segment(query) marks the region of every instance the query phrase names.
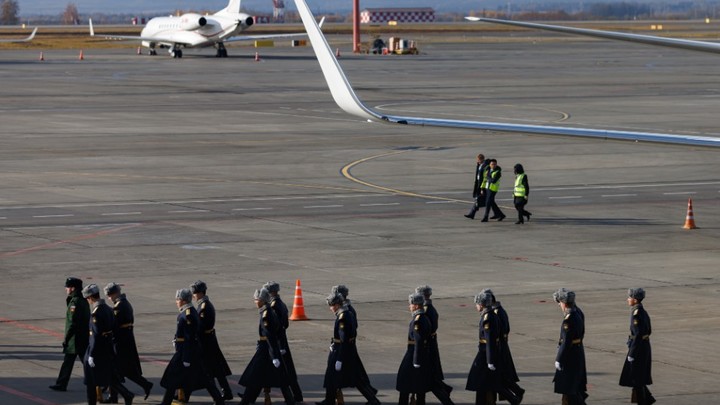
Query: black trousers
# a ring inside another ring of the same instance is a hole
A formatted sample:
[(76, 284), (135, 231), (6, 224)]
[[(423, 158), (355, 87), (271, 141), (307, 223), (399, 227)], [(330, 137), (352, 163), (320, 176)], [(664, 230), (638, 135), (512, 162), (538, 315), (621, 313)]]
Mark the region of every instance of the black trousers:
[(492, 209), (494, 217), (505, 217), (504, 213), (499, 208), (495, 201), (495, 197), (497, 193), (492, 191), (488, 189), (486, 192), (486, 196), (485, 211), (483, 219), (487, 219), (489, 214), (490, 209)]
[[(259, 386), (251, 387), (253, 386), (247, 386), (242, 396), (241, 405), (246, 405), (255, 403), (257, 399), (263, 388)], [(293, 405), (296, 403), (292, 392), (289, 386), (283, 387), (281, 389), (286, 405)]]
[[(375, 394), (376, 390), (365, 381), (360, 380), (356, 382), (356, 387), (359, 392), (365, 397), (369, 405), (380, 405), (380, 402), (377, 398)], [(326, 405), (331, 405), (335, 404), (336, 400), (337, 394), (338, 389), (333, 387), (326, 387), (326, 391), (325, 400)]]
[(484, 191), (480, 193), (479, 193), (475, 196), (475, 200), (473, 205), (467, 215), (468, 217), (473, 218), (475, 217), (476, 213), (479, 209), (481, 207), (485, 207), (486, 197), (486, 192)]
[(633, 387), (632, 391), (631, 402), (640, 405), (650, 405), (656, 402), (654, 398), (649, 390), (645, 384), (641, 386)]
[(65, 354), (63, 362), (60, 369), (59, 374), (56, 381), (56, 385), (66, 388), (69, 382), (75, 362), (75, 358), (78, 357), (82, 365), (83, 359), (83, 355), (79, 354)]
[(523, 208), (527, 205), (527, 201), (528, 200), (523, 197), (514, 197), (514, 205), (518, 213), (518, 221), (522, 223), (524, 222), (524, 218), (522, 217), (526, 216), (529, 217), (530, 213)]

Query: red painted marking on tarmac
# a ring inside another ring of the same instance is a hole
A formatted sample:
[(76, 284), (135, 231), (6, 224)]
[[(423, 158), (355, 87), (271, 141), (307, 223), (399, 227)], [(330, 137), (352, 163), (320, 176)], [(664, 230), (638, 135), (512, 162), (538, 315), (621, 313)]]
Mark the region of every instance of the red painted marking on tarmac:
[(20, 397), (33, 402), (44, 405), (58, 405), (57, 403), (51, 402), (43, 399), (21, 391), (16, 390), (6, 386), (0, 385), (0, 390), (15, 396)]
[(170, 362), (168, 361), (162, 360), (150, 357), (144, 356), (139, 356), (140, 360), (143, 362), (153, 363), (158, 365), (165, 366)]
[(81, 235), (73, 238), (31, 247), (10, 252), (0, 253), (0, 258), (10, 257), (45, 249), (47, 249), (62, 245), (95, 238), (118, 232), (140, 226), (143, 224), (131, 224), (133, 225), (122, 226), (122, 227), (105, 230), (89, 234)]
[(0, 324), (5, 323), (19, 328), (33, 331), (48, 335), (62, 339), (64, 338), (64, 334), (54, 331), (38, 327), (32, 325), (19, 322), (11, 319), (0, 317)]

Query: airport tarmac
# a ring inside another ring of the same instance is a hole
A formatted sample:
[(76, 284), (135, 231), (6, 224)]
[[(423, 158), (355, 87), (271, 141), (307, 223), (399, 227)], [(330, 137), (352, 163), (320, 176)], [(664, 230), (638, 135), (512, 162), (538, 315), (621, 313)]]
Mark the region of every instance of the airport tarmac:
[[(463, 388), (476, 351), (478, 317), (472, 298), (481, 288), (491, 288), (509, 313), (512, 329), (510, 344), (528, 404), (556, 404), (561, 397), (553, 392), (554, 359), (562, 314), (550, 295), (559, 287), (574, 289), (586, 317), (585, 343), (591, 404), (629, 404), (630, 389), (618, 386), (628, 331), (627, 287), (646, 288), (645, 306), (653, 320), (653, 392), (659, 404), (715, 403), (720, 392), (717, 347), (720, 244), (720, 158), (715, 149), (640, 143), (369, 124), (344, 114), (333, 103), (311, 48), (260, 48), (261, 62), (254, 62), (254, 48), (232, 47), (228, 59), (215, 59), (213, 50), (187, 50), (183, 59), (141, 56), (122, 49), (88, 51), (81, 62), (74, 50), (47, 51), (41, 63), (35, 51), (0, 50), (0, 273), (5, 287), (0, 322), (0, 404), (83, 404), (82, 368), (77, 363), (67, 392), (50, 391), (60, 367), (65, 308), (64, 278), (71, 275), (102, 286), (111, 281), (121, 283), (136, 312), (135, 331), (145, 375), (157, 384), (147, 403), (158, 403), (163, 395), (158, 381), (173, 351), (171, 342), (175, 328), (175, 291), (202, 278), (218, 311), (217, 336), (232, 369), (232, 389), (255, 350), (257, 313), (252, 300), (253, 291), (269, 279), (280, 282), (282, 299), (291, 307), (296, 280), (301, 280), (308, 321), (291, 323), (288, 333), (306, 403), (320, 400), (333, 317), (323, 300), (334, 284), (347, 284), (360, 321), (358, 348), (382, 403), (396, 403), (395, 376), (405, 350), (408, 321), (407, 297), (417, 285), (430, 284), (440, 316), (439, 339), (444, 370), (456, 404), (472, 404), (475, 396)], [(342, 44), (340, 62), (363, 101), (384, 111), (451, 118), (717, 135), (720, 87), (716, 55), (588, 39), (523, 40), (420, 44), (421, 56), (352, 55)], [(498, 197), (507, 219), (486, 223), (462, 217), (470, 207), (475, 157), (480, 151), (505, 168)], [(511, 200), (513, 164), (522, 162), (529, 176), (531, 221), (517, 226)], [(682, 230), (691, 196), (698, 230)], [(355, 389), (344, 390), (348, 404), (366, 403)], [(192, 403), (211, 403), (206, 392), (197, 392)]]

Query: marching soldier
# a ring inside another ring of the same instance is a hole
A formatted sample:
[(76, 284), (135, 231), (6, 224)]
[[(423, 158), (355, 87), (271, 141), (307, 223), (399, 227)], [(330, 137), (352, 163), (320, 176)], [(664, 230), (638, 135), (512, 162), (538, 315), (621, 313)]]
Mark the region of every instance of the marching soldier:
[(380, 403), (368, 382), (363, 379), (359, 366), (360, 360), (356, 345), (356, 333), (355, 320), (351, 312), (343, 305), (344, 301), (342, 294), (337, 293), (329, 295), (326, 300), (330, 309), (336, 316), (334, 328), (323, 386), (326, 390), (325, 399), (317, 404), (322, 405), (334, 405), (337, 397), (337, 390), (346, 387), (356, 387), (361, 394), (367, 399), (369, 405), (379, 405)]
[(500, 323), (497, 315), (492, 309), (492, 294), (484, 290), (475, 297), (476, 309), (480, 314), (478, 351), (470, 370), (465, 390), (476, 391), (475, 405), (495, 405), (497, 393), (503, 398), (507, 399), (510, 404), (515, 405), (521, 402), (515, 394), (508, 390), (503, 380), (506, 372), (506, 365), (500, 353)]
[(115, 371), (115, 351), (113, 345), (114, 318), (113, 311), (100, 296), (99, 287), (95, 284), (89, 284), (82, 290), (82, 294), (91, 308), (89, 342), (85, 355), (84, 372), (88, 405), (96, 405), (102, 398), (103, 388), (110, 387), (112, 391), (120, 394), (124, 399), (126, 405), (132, 405), (134, 395), (120, 383)]
[(65, 280), (66, 302), (67, 308), (66, 312), (65, 335), (62, 343), (64, 358), (56, 383), (48, 388), (57, 391), (66, 391), (76, 357), (79, 358), (82, 364), (84, 355), (88, 345), (90, 309), (87, 302), (83, 297), (81, 291), (83, 287), (81, 278), (69, 277)]
[(499, 301), (496, 301), (496, 298), (490, 289), (484, 289), (481, 294), (486, 293), (491, 295), (492, 299), (492, 311), (497, 315), (500, 331), (500, 355), (502, 359), (504, 375), (504, 382), (509, 390), (513, 392), (518, 397), (518, 402), (522, 401), (525, 391), (517, 383), (519, 380), (515, 367), (511, 352), (508, 344), (510, 330), (509, 317)]
[(192, 292), (188, 289), (176, 290), (176, 305), (179, 311), (176, 324), (176, 330), (173, 341), (175, 352), (165, 370), (161, 380), (160, 385), (166, 389), (161, 405), (171, 405), (177, 389), (177, 398), (183, 403), (186, 399), (185, 393), (204, 387), (212, 397), (216, 405), (224, 405), (224, 400), (212, 380), (207, 374), (203, 366), (201, 348), (198, 336), (200, 320), (197, 311), (192, 305)]
[(431, 391), (444, 405), (453, 405), (448, 393), (437, 378), (436, 373), (436, 364), (430, 346), (430, 336), (432, 332), (432, 323), (425, 311), (423, 304), (425, 299), (423, 295), (416, 293), (410, 295), (408, 302), (412, 318), (409, 324), (407, 349), (398, 371), (396, 383), (396, 389), (400, 392), (398, 405), (406, 405), (410, 404), (410, 394), (414, 395), (416, 405), (425, 405), (426, 392)]
[[(114, 338), (117, 362), (116, 363), (117, 370), (120, 375), (134, 382), (144, 389), (145, 399), (147, 399), (153, 386), (153, 383), (144, 378), (134, 336), (134, 311), (132, 306), (118, 284), (111, 282), (105, 286), (104, 290), (105, 294), (113, 303), (113, 311), (115, 328), (114, 331)], [(111, 389), (110, 400), (111, 404), (117, 402), (117, 392)]]
[(587, 378), (585, 356), (583, 344), (584, 332), (584, 317), (575, 305), (575, 292), (562, 288), (554, 293), (553, 297), (560, 307), (564, 315), (563, 321), (561, 326), (560, 335), (555, 363), (554, 392), (562, 394), (562, 405), (585, 405)]
[(289, 315), (287, 306), (282, 300), (279, 295), (280, 284), (271, 280), (263, 286), (267, 289), (271, 297), (270, 306), (275, 313), (282, 326), (279, 331), (279, 335), (280, 353), (282, 354), (288, 375), (291, 390), (292, 390), (295, 402), (303, 402), (303, 395), (298, 382), (297, 375), (289, 345), (286, 331), (289, 326)]
[(625, 360), (620, 379), (620, 386), (632, 387), (631, 402), (641, 405), (649, 405), (657, 402), (646, 386), (652, 384), (651, 368), (652, 360), (650, 341), (651, 328), (650, 317), (644, 309), (642, 302), (645, 296), (645, 291), (641, 288), (630, 288), (628, 292), (627, 304), (631, 306), (630, 329), (630, 334), (628, 338), (628, 352)]
[(256, 352), (240, 378), (239, 384), (247, 387), (242, 395), (241, 405), (247, 405), (255, 402), (263, 387), (280, 387), (287, 405), (294, 405), (295, 401), (289, 386), (289, 381), (283, 361), (283, 357), (280, 351), (279, 334), (282, 327), (276, 314), (270, 307), (271, 296), (267, 289), (263, 288), (254, 292), (254, 301), (259, 311), (259, 336), (256, 348)]
[(220, 348), (215, 331), (215, 309), (209, 298), (206, 294), (207, 290), (207, 285), (202, 281), (198, 280), (190, 286), (193, 297), (196, 301), (199, 320), (199, 339), (202, 350), (205, 370), (211, 378), (217, 379), (224, 400), (232, 400), (232, 393), (226, 377), (232, 374), (224, 356)]
[(416, 287), (416, 293), (423, 295), (424, 299), (423, 307), (427, 316), (431, 323), (431, 333), (429, 337), (428, 344), (431, 356), (435, 378), (448, 394), (452, 391), (453, 388), (444, 382), (444, 374), (442, 368), (439, 351), (439, 347), (437, 337), (437, 332), (439, 325), (439, 315), (432, 303), (432, 288), (428, 285)]

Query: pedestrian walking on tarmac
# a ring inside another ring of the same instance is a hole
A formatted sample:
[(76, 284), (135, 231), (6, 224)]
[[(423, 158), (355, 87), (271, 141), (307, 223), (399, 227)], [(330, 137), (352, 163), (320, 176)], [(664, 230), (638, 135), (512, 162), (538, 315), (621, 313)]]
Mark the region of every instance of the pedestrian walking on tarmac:
[(524, 209), (528, 201), (530, 189), (527, 175), (526, 175), (522, 164), (519, 163), (514, 166), (515, 181), (513, 193), (513, 199), (514, 205), (518, 213), (518, 221), (514, 224), (524, 224), (524, 216), (529, 221), (532, 214)]
[(554, 293), (553, 297), (560, 307), (564, 315), (560, 331), (560, 335), (555, 362), (554, 392), (562, 394), (562, 405), (584, 405), (587, 397), (586, 389), (587, 383), (587, 377), (585, 357), (583, 342), (585, 329), (584, 324), (584, 316), (575, 303), (575, 292), (562, 288)]
[(620, 379), (620, 386), (632, 387), (631, 402), (640, 405), (649, 405), (657, 402), (646, 386), (652, 384), (651, 368), (652, 358), (650, 342), (651, 326), (650, 318), (643, 306), (642, 302), (645, 296), (645, 291), (641, 288), (632, 288), (628, 290), (627, 304), (631, 306), (630, 327), (630, 334), (627, 341), (628, 349)]
[(437, 331), (439, 327), (439, 314), (434, 306), (431, 298), (433, 290), (429, 285), (417, 286), (415, 292), (424, 296), (423, 307), (427, 316), (431, 323), (431, 332), (428, 341), (428, 345), (430, 352), (434, 374), (434, 379), (439, 382), (439, 383), (448, 394), (454, 389), (452, 387), (444, 382), (444, 375), (440, 358)]
[(83, 298), (82, 293), (83, 283), (81, 279), (74, 277), (69, 277), (65, 280), (66, 302), (65, 334), (62, 344), (64, 356), (63, 362), (58, 376), (54, 385), (49, 386), (50, 389), (57, 391), (66, 391), (71, 375), (75, 359), (78, 358), (83, 364), (83, 357), (88, 346), (90, 310), (87, 301)]
[(467, 218), (474, 219), (476, 213), (480, 207), (485, 207), (486, 191), (486, 186), (485, 181), (486, 171), (489, 161), (483, 154), (477, 154), (475, 176), (473, 190), (473, 195), (474, 203), (470, 210), (465, 216)]
[(500, 354), (503, 366), (503, 383), (511, 392), (515, 394), (519, 402), (521, 402), (526, 391), (518, 385), (519, 380), (509, 346), (509, 342), (510, 324), (508, 315), (500, 302), (496, 300), (493, 292), (489, 289), (485, 289), (480, 294), (490, 294), (492, 298), (492, 310), (497, 316), (500, 334)]
[[(134, 311), (132, 306), (127, 299), (126, 294), (122, 293), (120, 284), (112, 282), (104, 287), (105, 295), (110, 299), (113, 304), (113, 311), (115, 328), (114, 331), (114, 340), (117, 360), (116, 365), (118, 373), (123, 377), (132, 381), (142, 387), (145, 395), (145, 399), (147, 399), (153, 386), (153, 383), (144, 378), (134, 335)], [(117, 402), (117, 392), (111, 389), (110, 396), (111, 403)]]
[(287, 334), (287, 329), (289, 326), (289, 312), (287, 307), (279, 295), (280, 286), (278, 282), (270, 281), (263, 286), (270, 294), (270, 307), (276, 314), (281, 326), (279, 333), (279, 341), (280, 349), (288, 375), (290, 386), (295, 402), (303, 402), (303, 395), (299, 385), (296, 371), (289, 345)]
[(489, 219), (496, 219), (501, 222), (506, 216), (495, 202), (495, 198), (500, 186), (500, 180), (502, 173), (501, 167), (497, 165), (497, 159), (490, 159), (486, 171), (485, 178), (486, 192), (485, 209), (484, 216), (481, 222), (488, 222), (488, 216), (491, 208), (493, 212), (493, 216)]

